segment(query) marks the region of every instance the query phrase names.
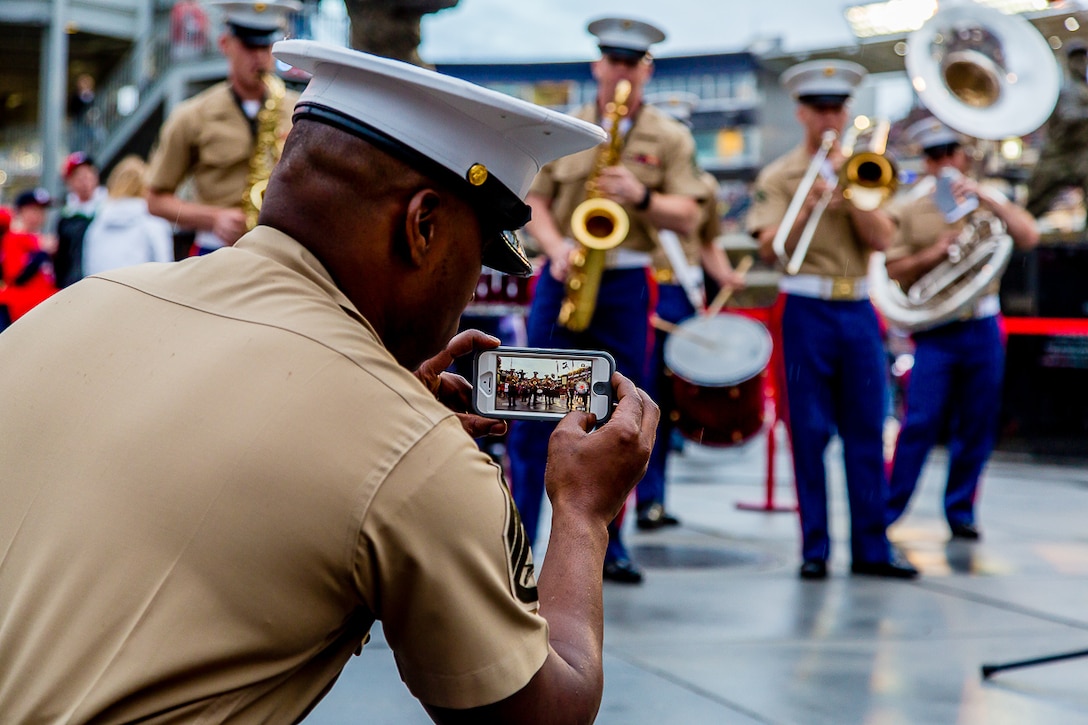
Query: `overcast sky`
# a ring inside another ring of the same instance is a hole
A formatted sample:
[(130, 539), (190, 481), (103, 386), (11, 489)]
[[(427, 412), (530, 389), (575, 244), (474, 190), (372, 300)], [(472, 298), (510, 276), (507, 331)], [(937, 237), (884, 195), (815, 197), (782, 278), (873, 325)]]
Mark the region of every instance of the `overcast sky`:
[(787, 51), (851, 44), (854, 40), (842, 12), (850, 5), (863, 3), (833, 0), (460, 0), (458, 6), (424, 17), (420, 53), (426, 62), (576, 60), (590, 60), (598, 54), (593, 38), (585, 29), (589, 21), (603, 16), (623, 16), (650, 21), (666, 32), (666, 41), (654, 47), (658, 56), (669, 56), (741, 50), (760, 37), (781, 36)]

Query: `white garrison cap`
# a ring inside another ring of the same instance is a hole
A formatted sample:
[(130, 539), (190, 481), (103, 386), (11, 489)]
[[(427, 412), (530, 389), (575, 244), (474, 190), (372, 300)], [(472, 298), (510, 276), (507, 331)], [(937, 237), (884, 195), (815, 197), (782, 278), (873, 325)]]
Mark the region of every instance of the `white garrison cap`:
[(848, 99), (867, 74), (866, 69), (858, 64), (848, 61), (830, 59), (807, 61), (791, 67), (782, 74), (780, 81), (794, 99), (802, 103), (821, 105), (842, 104)]
[[(487, 231), (508, 232), (524, 226), (531, 212), (523, 201), (536, 174), (546, 162), (601, 144), (608, 137), (600, 127), (468, 82), (402, 62), (309, 40), (284, 40), (272, 47), (275, 58), (313, 75), (295, 107), (295, 120), (309, 119), (328, 124), (364, 140), (434, 179), (449, 181), (473, 203)], [(501, 234), (504, 244), (488, 243), (483, 264), (503, 272), (526, 275), (532, 271), (513, 234)]]
[(632, 19), (608, 17), (595, 20), (589, 23), (587, 30), (598, 38), (598, 45), (602, 54), (635, 60), (639, 60), (645, 56), (651, 45), (663, 41), (666, 36), (662, 30), (646, 22)]
[(655, 94), (644, 98), (644, 102), (659, 109), (671, 117), (685, 123), (689, 122), (692, 114), (700, 99), (697, 94), (687, 91), (673, 91)]
[(234, 35), (247, 45), (263, 47), (271, 45), (285, 29), (288, 15), (301, 11), (301, 4), (293, 0), (271, 0), (267, 2), (239, 1), (232, 0), (215, 2), (211, 4), (222, 12), (224, 21)]
[(962, 143), (960, 135), (936, 118), (932, 116), (913, 123), (906, 131), (906, 135), (908, 142), (915, 144), (923, 150), (934, 148), (945, 145)]

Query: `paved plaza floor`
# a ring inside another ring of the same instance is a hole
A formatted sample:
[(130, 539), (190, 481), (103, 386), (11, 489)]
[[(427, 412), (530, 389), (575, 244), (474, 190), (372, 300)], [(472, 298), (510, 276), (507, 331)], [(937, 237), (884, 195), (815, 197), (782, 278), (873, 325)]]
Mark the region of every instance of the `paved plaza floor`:
[[(1088, 463), (997, 453), (987, 470), (977, 511), (983, 539), (973, 543), (950, 541), (940, 508), (946, 458), (940, 449), (931, 456), (908, 515), (888, 533), (923, 576), (914, 582), (850, 576), (847, 514), (840, 450), (835, 444), (828, 452), (833, 528), (831, 575), (827, 581), (802, 581), (797, 577), (799, 537), (796, 513), (745, 510), (738, 503), (767, 507), (765, 442), (761, 436), (738, 448), (712, 449), (689, 444), (670, 460), (668, 506), (682, 521), (681, 526), (648, 533), (629, 528), (628, 543), (647, 576), (640, 586), (605, 584), (605, 693), (597, 723), (610, 725), (729, 724), (777, 723), (803, 725), (1088, 725), (1088, 656), (1001, 671), (983, 680), (980, 667), (1088, 649)], [(353, 659), (329, 695), (305, 721), (306, 725), (430, 722), (401, 681), (379, 628), (361, 656)], [(778, 445), (773, 503), (787, 509), (794, 503), (788, 450)], [(546, 556), (546, 542), (539, 542), (537, 556)]]

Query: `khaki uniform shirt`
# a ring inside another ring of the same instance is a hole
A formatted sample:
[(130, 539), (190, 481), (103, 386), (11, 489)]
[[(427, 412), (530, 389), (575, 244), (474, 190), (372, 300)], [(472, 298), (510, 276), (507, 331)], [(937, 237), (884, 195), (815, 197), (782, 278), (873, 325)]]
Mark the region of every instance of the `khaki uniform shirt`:
[[(625, 139), (620, 162), (633, 172), (637, 179), (652, 190), (660, 193), (687, 195), (701, 200), (707, 198), (707, 187), (699, 178), (700, 172), (695, 163), (694, 140), (685, 126), (652, 106), (643, 105), (640, 109)], [(530, 191), (552, 200), (551, 210), (562, 234), (570, 238), (570, 220), (574, 209), (586, 198), (585, 185), (596, 165), (601, 146), (564, 157), (545, 165), (534, 180)], [(620, 247), (631, 251), (650, 252), (657, 247), (657, 231), (647, 220), (646, 214), (625, 206), (630, 218), (630, 232)], [(597, 122), (596, 106), (591, 104), (580, 109), (573, 116), (587, 121)]]
[[(221, 82), (182, 103), (170, 114), (161, 131), (157, 147), (151, 157), (148, 178), (149, 187), (154, 191), (174, 193), (190, 175), (196, 202), (222, 208), (241, 207), (255, 145), (249, 122), (234, 98), (228, 82)], [(277, 132), (278, 145), (280, 149), (292, 123), (291, 118), (298, 94), (289, 90), (280, 105), (280, 120)]]
[(397, 363), (316, 259), (290, 237), (260, 226), (236, 245), (187, 262), (129, 268), (86, 279), (2, 334), (0, 442), (0, 720), (7, 722), (295, 722), (318, 701), (379, 619), (406, 684), (422, 702), (465, 709), (503, 699), (524, 686), (548, 656), (547, 622), (539, 616), (529, 545), (499, 470), (462, 429), (457, 418)]
[[(935, 202), (936, 178), (927, 175), (907, 191), (895, 197), (885, 208), (897, 225), (897, 233), (886, 253), (886, 259), (890, 262), (911, 256), (934, 244), (942, 233), (950, 229), (959, 232), (965, 227), (966, 219), (949, 224)], [(985, 290), (985, 294), (997, 294), (1000, 287), (1000, 278), (995, 278)], [(989, 195), (1004, 199), (1000, 192), (994, 189), (986, 189)]]
[[(816, 226), (811, 244), (798, 273), (858, 279), (866, 277), (870, 250), (855, 233), (848, 208), (844, 205), (836, 210), (829, 206)], [(811, 161), (811, 156), (805, 147), (801, 145), (772, 162), (761, 171), (755, 182), (746, 224), (750, 233), (755, 236), (763, 229), (777, 226), (783, 221), (788, 207)]]
[[(715, 177), (708, 172), (702, 172), (700, 178), (707, 187), (707, 196), (700, 202), (700, 222), (695, 234), (679, 237), (685, 260), (693, 267), (701, 267), (702, 259), (702, 246), (714, 243), (720, 233), (721, 225), (717, 194), (719, 185)], [(659, 272), (672, 272), (672, 266), (663, 249), (659, 247), (653, 251), (653, 267)], [(666, 279), (671, 275), (665, 274)]]

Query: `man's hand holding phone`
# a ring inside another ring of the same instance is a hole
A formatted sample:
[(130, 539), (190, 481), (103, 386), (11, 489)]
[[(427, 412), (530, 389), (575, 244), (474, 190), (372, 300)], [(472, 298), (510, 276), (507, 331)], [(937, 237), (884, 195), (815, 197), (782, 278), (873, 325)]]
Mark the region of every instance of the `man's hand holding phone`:
[(554, 508), (570, 506), (572, 510), (590, 514), (606, 524), (618, 514), (628, 494), (645, 472), (656, 435), (660, 411), (651, 398), (620, 373), (613, 373), (611, 381), (617, 400), (612, 416), (604, 425), (594, 430), (596, 416), (582, 412), (570, 413), (560, 421), (550, 439), (545, 483), (548, 496)]
[(503, 435), (508, 428), (505, 421), (480, 415), (473, 411), (472, 402), (473, 385), (463, 377), (447, 370), (455, 359), (498, 347), (500, 340), (479, 330), (469, 329), (455, 335), (442, 352), (423, 363), (415, 372), (416, 377), (434, 394), (437, 399), (456, 413), (466, 432), (474, 438), (490, 435)]

